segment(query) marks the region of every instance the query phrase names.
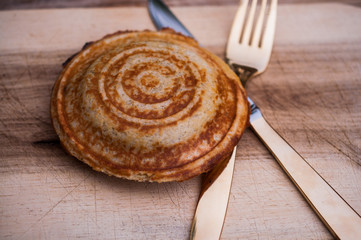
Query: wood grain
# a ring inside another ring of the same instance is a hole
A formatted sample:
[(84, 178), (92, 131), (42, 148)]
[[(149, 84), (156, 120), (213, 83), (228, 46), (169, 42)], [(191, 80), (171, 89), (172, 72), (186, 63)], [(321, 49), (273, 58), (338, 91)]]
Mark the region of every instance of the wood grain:
[[(2, 0), (0, 3), (0, 10), (31, 9), (58, 8), (79, 8), (102, 7), (113, 7), (136, 6), (146, 6), (146, 0)], [(194, 6), (211, 5), (216, 6), (235, 5), (239, 3), (239, 0), (163, 0), (167, 5), (172, 7), (177, 6)], [(359, 0), (292, 0), (278, 0), (278, 4), (306, 4), (304, 3), (340, 2), (350, 4), (356, 6), (361, 6), (361, 1)]]
[[(126, 181), (95, 172), (63, 151), (51, 126), (49, 110), (50, 94), (53, 85), (62, 68), (60, 64), (86, 42), (121, 29), (154, 29), (144, 7), (122, 8), (0, 11), (0, 183), (0, 239), (9, 239), (187, 239), (200, 189), (201, 177), (180, 183), (155, 184)], [(247, 86), (247, 92), (261, 108), (267, 120), (335, 189), (357, 212), (361, 214), (361, 95), (361, 31), (361, 9), (345, 4), (322, 3), (318, 4), (286, 4), (279, 6), (275, 44), (269, 67), (264, 74), (250, 81)], [(331, 235), (263, 145), (250, 130), (246, 131), (238, 146), (235, 169), (228, 211), (221, 239), (332, 239)], [(218, 6), (173, 7), (176, 13), (205, 47), (223, 57), (226, 42), (237, 5)]]

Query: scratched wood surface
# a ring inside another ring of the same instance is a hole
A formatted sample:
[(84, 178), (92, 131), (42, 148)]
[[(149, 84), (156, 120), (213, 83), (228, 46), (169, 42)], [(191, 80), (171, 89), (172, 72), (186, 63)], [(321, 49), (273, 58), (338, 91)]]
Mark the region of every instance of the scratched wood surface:
[[(27, 9), (60, 8), (78, 8), (83, 7), (87, 8), (92, 7), (113, 7), (136, 6), (146, 6), (146, 0), (2, 0), (0, 3), (0, 10), (19, 9)], [(163, 0), (167, 5), (172, 7), (177, 6), (194, 6), (211, 5), (215, 6), (228, 5), (234, 5), (238, 4), (241, 0)], [(296, 4), (303, 3), (301, 4), (310, 3), (321, 3), (340, 2), (356, 6), (361, 6), (361, 0), (293, 0), (278, 0), (278, 4)]]
[[(133, 182), (114, 178), (94, 171), (64, 152), (51, 126), (49, 114), (50, 91), (61, 70), (61, 63), (87, 41), (97, 39), (108, 33), (124, 29), (154, 29), (144, 6), (94, 9), (21, 10), (0, 12), (0, 234), (1, 239), (187, 239), (200, 190), (201, 176), (185, 182), (160, 184)], [(267, 120), (336, 190), (357, 212), (361, 214), (361, 33), (361, 9), (349, 4), (333, 3), (283, 4), (279, 6), (277, 28), (274, 49), (267, 72), (247, 83), (247, 92), (261, 108)], [(331, 235), (265, 148), (250, 130), (246, 131), (238, 146), (234, 176), (228, 211), (221, 239), (332, 239)], [(232, 4), (224, 6), (196, 6), (174, 7), (173, 9), (204, 46), (222, 57), (236, 7)]]

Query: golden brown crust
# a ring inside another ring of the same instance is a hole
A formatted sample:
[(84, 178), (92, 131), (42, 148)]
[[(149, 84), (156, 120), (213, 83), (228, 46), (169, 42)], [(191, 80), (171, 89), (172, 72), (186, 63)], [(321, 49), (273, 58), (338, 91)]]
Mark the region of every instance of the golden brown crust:
[(213, 54), (199, 46), (195, 40), (167, 29), (159, 32), (144, 31), (140, 32), (133, 31), (119, 32), (107, 36), (86, 46), (68, 62), (54, 86), (51, 104), (51, 115), (54, 127), (65, 149), (71, 154), (99, 171), (112, 175), (138, 181), (155, 181), (160, 182), (185, 180), (210, 170), (230, 153), (241, 137), (249, 118), (249, 108), (245, 92), (237, 77), (223, 61)]

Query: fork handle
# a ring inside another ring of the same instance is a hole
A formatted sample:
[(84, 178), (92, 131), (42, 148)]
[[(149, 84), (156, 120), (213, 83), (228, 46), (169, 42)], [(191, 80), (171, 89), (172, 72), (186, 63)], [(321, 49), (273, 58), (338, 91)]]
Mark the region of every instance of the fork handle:
[(335, 237), (341, 239), (361, 239), (361, 218), (335, 191), (301, 156), (267, 123), (263, 117), (261, 117), (251, 122), (251, 127), (258, 136), (264, 143), (293, 182), (326, 226)]

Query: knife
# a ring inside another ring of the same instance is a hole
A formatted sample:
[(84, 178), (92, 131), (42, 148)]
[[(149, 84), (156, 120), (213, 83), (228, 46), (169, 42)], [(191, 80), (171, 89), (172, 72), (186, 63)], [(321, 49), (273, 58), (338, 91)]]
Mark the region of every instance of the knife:
[[(236, 146), (231, 155), (226, 157), (224, 160), (208, 173), (204, 175), (202, 183), (202, 188), (196, 210), (191, 229), (190, 239), (204, 239), (208, 240), (215, 239), (219, 239), (221, 234), (226, 213), (231, 186), (236, 152)], [(148, 10), (152, 20), (157, 29), (159, 30), (163, 28), (171, 28), (177, 32), (195, 39), (194, 37), (175, 16), (161, 0), (148, 0)]]
[[(275, 157), (278, 162), (326, 226), (335, 237), (341, 239), (361, 239), (361, 220), (360, 216), (307, 162), (274, 131), (264, 119), (258, 109), (249, 98), (249, 103), (253, 106), (251, 118), (251, 125), (252, 129), (260, 138)], [(191, 239), (219, 239), (222, 229), (228, 202), (232, 179), (235, 154), (236, 150), (234, 150), (228, 163), (225, 161), (207, 174), (203, 182), (202, 189), (191, 231)], [(149, 13), (154, 23), (158, 30), (167, 27), (171, 28), (187, 36), (193, 37), (161, 0), (148, 0), (148, 7)]]

